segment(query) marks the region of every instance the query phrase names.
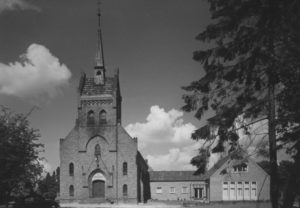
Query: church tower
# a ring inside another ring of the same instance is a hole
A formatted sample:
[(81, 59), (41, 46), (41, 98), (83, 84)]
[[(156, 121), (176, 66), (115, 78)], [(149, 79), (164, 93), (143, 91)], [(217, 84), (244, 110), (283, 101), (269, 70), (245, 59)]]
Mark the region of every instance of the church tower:
[(100, 10), (100, 2), (98, 1), (97, 15), (98, 19), (97, 46), (95, 61), (95, 65), (92, 70), (92, 76), (87, 76), (84, 72), (81, 76), (78, 89), (78, 115), (74, 127), (65, 138), (60, 139), (60, 195), (59, 197), (61, 202), (77, 202), (98, 203), (111, 201), (116, 202), (143, 202), (150, 198), (150, 188), (149, 181), (148, 166), (137, 148), (137, 138), (132, 138), (121, 125), (121, 108), (122, 100), (119, 81), (119, 71), (112, 76), (107, 76), (104, 58), (104, 54), (100, 19), (101, 15)]
[(82, 74), (81, 79), (79, 85), (79, 99), (78, 118), (79, 126), (100, 127), (110, 125), (114, 125), (121, 124), (121, 102), (122, 100), (120, 91), (119, 80), (119, 72), (117, 71), (115, 75), (111, 77), (106, 76), (106, 69), (105, 65), (103, 43), (101, 26), (101, 22), (100, 1), (98, 1), (97, 17), (98, 17), (97, 43), (95, 59), (95, 63), (93, 73), (93, 77), (91, 78), (86, 77), (86, 74)]

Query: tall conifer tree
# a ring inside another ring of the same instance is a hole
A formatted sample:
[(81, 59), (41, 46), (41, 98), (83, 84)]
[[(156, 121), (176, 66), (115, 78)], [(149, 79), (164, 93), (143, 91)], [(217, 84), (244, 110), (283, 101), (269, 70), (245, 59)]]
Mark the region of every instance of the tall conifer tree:
[[(234, 125), (237, 118), (241, 116), (250, 123), (264, 119), (268, 119), (269, 150), (271, 169), (271, 199), (273, 208), (278, 208), (277, 159), (276, 151), (280, 147), (287, 146), (295, 160), (295, 165), (297, 160), (300, 140), (299, 133), (300, 115), (299, 111), (300, 73), (300, 55), (299, 51), (300, 23), (300, 2), (296, 0), (208, 0), (213, 21), (208, 27), (195, 38), (200, 41), (209, 42), (211, 47), (194, 52), (194, 60), (201, 62), (206, 73), (204, 77), (182, 88), (189, 92), (183, 96), (185, 103), (182, 109), (188, 112), (196, 111), (196, 118), (201, 119), (205, 111), (212, 109), (216, 112), (216, 116), (208, 121), (208, 125), (197, 130), (192, 135), (193, 139), (212, 140), (211, 127), (217, 128), (218, 144), (211, 150), (216, 153), (225, 151), (224, 142), (231, 145), (230, 151), (234, 151), (238, 145), (239, 136)], [(210, 153), (201, 149), (197, 157), (193, 158), (192, 163), (196, 165), (199, 169), (204, 170)], [(247, 128), (247, 124), (242, 127)]]

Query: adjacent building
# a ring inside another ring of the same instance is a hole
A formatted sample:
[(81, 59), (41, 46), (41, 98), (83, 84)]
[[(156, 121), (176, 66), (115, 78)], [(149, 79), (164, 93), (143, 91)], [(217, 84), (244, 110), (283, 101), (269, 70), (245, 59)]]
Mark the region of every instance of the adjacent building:
[(151, 171), (150, 174), (151, 198), (155, 200), (197, 200), (202, 202), (225, 201), (266, 201), (270, 200), (270, 179), (268, 174), (250, 158), (248, 158), (243, 162), (236, 165), (228, 164), (233, 162), (227, 156), (218, 161), (207, 173), (199, 175), (194, 175), (195, 171)]
[(208, 183), (202, 175), (194, 175), (195, 171), (150, 171), (151, 198), (157, 200), (206, 200), (207, 196)]

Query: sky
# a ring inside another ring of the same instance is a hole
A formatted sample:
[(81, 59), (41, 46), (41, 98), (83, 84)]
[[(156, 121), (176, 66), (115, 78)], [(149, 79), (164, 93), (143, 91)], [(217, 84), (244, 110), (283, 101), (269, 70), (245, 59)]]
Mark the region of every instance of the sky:
[[(139, 138), (139, 149), (154, 170), (195, 170), (190, 164), (191, 157), (196, 154), (200, 144), (190, 139), (190, 135), (197, 127), (202, 126), (205, 122), (196, 120), (191, 113), (185, 113), (180, 110), (184, 103), (182, 99), (184, 92), (181, 87), (201, 78), (205, 74), (200, 64), (192, 59), (193, 51), (205, 46), (194, 38), (203, 30), (210, 21), (209, 7), (206, 1), (196, 0), (102, 0), (101, 9), (101, 23), (103, 38), (104, 56), (108, 74), (113, 73), (117, 67), (120, 71), (121, 92), (123, 97), (122, 114), (122, 124), (131, 135)], [(29, 119), (32, 127), (40, 130), (41, 137), (40, 141), (45, 144), (45, 151), (42, 155), (45, 159), (46, 168), (53, 171), (59, 164), (59, 138), (64, 138), (74, 125), (77, 114), (77, 91), (80, 74), (84, 72), (91, 76), (93, 71), (97, 40), (97, 0), (0, 0), (0, 104), (9, 108), (16, 113), (27, 113), (32, 109)]]

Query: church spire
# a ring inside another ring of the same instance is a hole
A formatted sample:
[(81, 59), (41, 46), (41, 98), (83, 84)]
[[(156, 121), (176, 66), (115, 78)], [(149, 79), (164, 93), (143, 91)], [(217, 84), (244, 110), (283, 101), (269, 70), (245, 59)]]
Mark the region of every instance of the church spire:
[(98, 32), (97, 49), (95, 59), (94, 75), (95, 83), (98, 84), (104, 84), (105, 80), (105, 68), (104, 57), (103, 46), (102, 37), (101, 24), (101, 20), (100, 22), (101, 16), (100, 7), (101, 3), (100, 0), (97, 0), (97, 7), (98, 25)]
[(101, 22), (101, 14), (100, 7), (101, 3), (100, 0), (98, 0), (97, 4), (97, 8), (98, 24), (98, 34), (97, 49), (95, 61), (96, 61), (96, 66), (103, 67), (104, 69), (104, 61), (103, 44), (102, 39)]

